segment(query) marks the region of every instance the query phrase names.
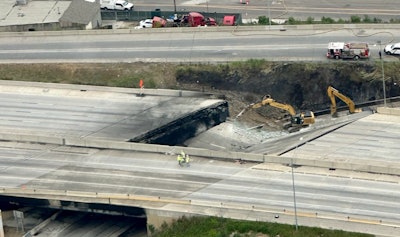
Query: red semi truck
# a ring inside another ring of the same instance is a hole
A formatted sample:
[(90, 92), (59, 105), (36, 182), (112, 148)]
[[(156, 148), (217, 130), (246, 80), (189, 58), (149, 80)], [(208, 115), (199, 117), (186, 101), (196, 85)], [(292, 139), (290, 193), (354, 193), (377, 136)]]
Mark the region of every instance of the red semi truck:
[(166, 27), (170, 27), (187, 26), (191, 27), (208, 26), (216, 26), (217, 24), (214, 18), (209, 17), (205, 17), (201, 14), (197, 12), (191, 12), (181, 17), (183, 18), (177, 18), (177, 15), (175, 20), (166, 20), (163, 18), (156, 16), (154, 16), (152, 20), (153, 22), (152, 28)]
[(205, 17), (201, 14), (197, 12), (190, 12), (189, 14), (183, 17), (183, 20), (185, 24), (187, 24), (192, 27), (205, 26), (215, 26), (217, 25), (215, 19), (210, 17)]

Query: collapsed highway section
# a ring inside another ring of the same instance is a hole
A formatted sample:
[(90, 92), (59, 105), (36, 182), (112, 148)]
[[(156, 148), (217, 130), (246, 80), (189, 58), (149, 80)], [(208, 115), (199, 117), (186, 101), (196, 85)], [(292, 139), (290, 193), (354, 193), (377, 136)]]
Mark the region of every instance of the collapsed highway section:
[(175, 90), (146, 89), (144, 93), (138, 89), (134, 89), (72, 85), (5, 81), (1, 81), (0, 93), (2, 112), (0, 116), (0, 128), (7, 133), (24, 134), (63, 138), (68, 136), (115, 141), (130, 141), (146, 143), (157, 143), (167, 145), (176, 145), (204, 130), (225, 121), (228, 116), (228, 104), (224, 100), (212, 98), (210, 95), (198, 92)]

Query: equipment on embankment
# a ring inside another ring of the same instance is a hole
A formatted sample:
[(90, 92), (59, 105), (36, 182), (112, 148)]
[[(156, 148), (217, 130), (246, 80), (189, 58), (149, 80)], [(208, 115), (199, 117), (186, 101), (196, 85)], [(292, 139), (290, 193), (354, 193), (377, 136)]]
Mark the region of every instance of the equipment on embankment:
[(298, 131), (303, 127), (305, 127), (315, 123), (315, 117), (313, 112), (311, 111), (305, 111), (300, 113), (296, 113), (295, 109), (291, 105), (277, 102), (268, 95), (264, 97), (262, 101), (257, 103), (253, 103), (249, 105), (240, 112), (236, 117), (237, 118), (241, 116), (242, 114), (250, 109), (255, 109), (267, 105), (277, 108), (282, 109), (286, 111), (290, 114), (291, 118), (290, 117), (290, 122), (284, 124), (284, 129), (287, 129), (289, 133)]
[(345, 103), (346, 103), (349, 108), (349, 112), (351, 113), (355, 113), (363, 111), (360, 109), (356, 109), (355, 106), (354, 102), (348, 97), (339, 92), (339, 91), (331, 86), (328, 86), (327, 91), (328, 97), (329, 97), (331, 101), (331, 105), (330, 107), (331, 111), (331, 115), (334, 117), (338, 116), (337, 115), (336, 97), (337, 97)]

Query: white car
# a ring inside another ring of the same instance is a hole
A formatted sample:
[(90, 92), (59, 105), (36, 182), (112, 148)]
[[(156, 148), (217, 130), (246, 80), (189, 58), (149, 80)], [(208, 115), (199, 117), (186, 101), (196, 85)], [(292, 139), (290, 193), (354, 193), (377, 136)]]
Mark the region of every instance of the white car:
[(139, 28), (152, 28), (153, 26), (153, 20), (151, 19), (146, 19), (141, 21), (140, 20)]
[(391, 55), (391, 54), (396, 55), (400, 55), (400, 43), (395, 43), (397, 44), (390, 44), (385, 46), (384, 51), (386, 54)]

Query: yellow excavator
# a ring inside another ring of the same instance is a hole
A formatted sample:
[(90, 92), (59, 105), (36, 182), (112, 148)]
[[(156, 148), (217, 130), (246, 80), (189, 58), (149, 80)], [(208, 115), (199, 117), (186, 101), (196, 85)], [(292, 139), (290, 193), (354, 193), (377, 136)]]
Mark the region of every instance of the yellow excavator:
[(284, 129), (286, 129), (290, 132), (294, 132), (300, 130), (301, 127), (305, 127), (311, 124), (315, 124), (315, 117), (313, 112), (312, 111), (308, 111), (300, 113), (296, 113), (295, 109), (291, 106), (292, 105), (277, 102), (268, 95), (262, 99), (262, 101), (257, 103), (253, 103), (249, 105), (240, 112), (236, 117), (237, 118), (241, 116), (242, 114), (250, 109), (255, 109), (267, 105), (287, 111), (290, 115), (291, 117), (291, 121), (287, 123), (284, 124)]
[(331, 86), (328, 86), (327, 91), (328, 97), (330, 98), (331, 102), (331, 115), (334, 117), (338, 116), (337, 115), (336, 97), (337, 97), (345, 103), (346, 103), (349, 108), (349, 112), (352, 113), (362, 112), (361, 111), (361, 109), (356, 109), (355, 106), (354, 102), (348, 97), (339, 92), (339, 91)]

